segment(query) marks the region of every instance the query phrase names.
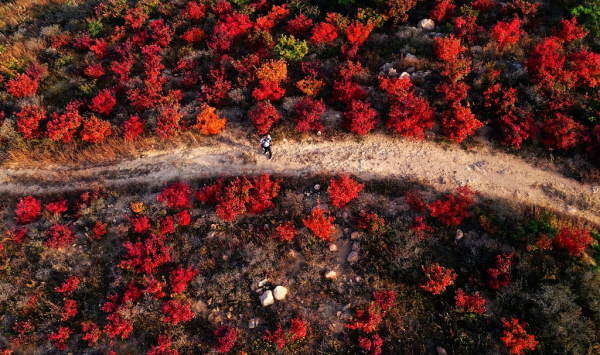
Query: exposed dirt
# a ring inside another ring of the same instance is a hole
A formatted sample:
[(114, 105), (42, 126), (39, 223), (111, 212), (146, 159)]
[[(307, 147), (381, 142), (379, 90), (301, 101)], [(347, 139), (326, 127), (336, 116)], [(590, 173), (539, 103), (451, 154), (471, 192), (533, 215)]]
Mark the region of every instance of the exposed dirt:
[(454, 189), (458, 185), (467, 184), (485, 197), (512, 200), (555, 209), (600, 224), (600, 193), (593, 194), (592, 186), (580, 183), (546, 167), (539, 168), (519, 158), (482, 145), (469, 151), (454, 145), (446, 146), (430, 142), (417, 142), (395, 138), (382, 134), (371, 134), (364, 138), (339, 138), (313, 137), (302, 142), (279, 140), (274, 141), (272, 161), (259, 153), (259, 144), (248, 139), (246, 133), (235, 130), (230, 131), (212, 141), (212, 145), (169, 151), (151, 151), (136, 159), (122, 161), (113, 165), (78, 168), (59, 166), (49, 166), (37, 169), (0, 169), (0, 193), (21, 195), (30, 194), (56, 193), (99, 186), (123, 187), (133, 184), (148, 184), (156, 186), (172, 180), (187, 180), (206, 177), (267, 173), (288, 176), (296, 176), (346, 172), (363, 179), (406, 178), (428, 184), (442, 191)]

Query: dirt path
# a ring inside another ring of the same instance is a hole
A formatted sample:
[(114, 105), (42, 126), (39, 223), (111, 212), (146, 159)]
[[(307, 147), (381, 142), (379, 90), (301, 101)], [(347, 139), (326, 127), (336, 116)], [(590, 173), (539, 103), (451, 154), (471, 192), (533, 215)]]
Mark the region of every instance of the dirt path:
[(310, 138), (303, 142), (276, 141), (273, 149), (274, 155), (272, 161), (259, 154), (259, 146), (253, 142), (249, 142), (244, 133), (238, 132), (225, 135), (217, 139), (214, 145), (167, 152), (150, 152), (139, 158), (120, 162), (114, 165), (76, 169), (64, 167), (49, 167), (42, 169), (0, 170), (0, 192), (22, 195), (65, 191), (88, 188), (98, 185), (119, 187), (139, 183), (159, 185), (171, 180), (227, 175), (255, 174), (264, 172), (290, 176), (307, 174), (347, 172), (365, 179), (394, 178), (409, 178), (429, 184), (442, 191), (454, 189), (457, 185), (466, 183), (486, 197), (508, 199), (553, 208), (600, 224), (600, 193), (594, 194), (590, 185), (583, 185), (556, 172), (537, 168), (517, 157), (486, 148), (477, 149), (477, 153), (466, 151), (456, 146), (445, 147), (431, 142), (415, 142), (408, 140), (401, 140), (380, 134), (373, 134), (364, 139), (334, 139), (320, 137)]

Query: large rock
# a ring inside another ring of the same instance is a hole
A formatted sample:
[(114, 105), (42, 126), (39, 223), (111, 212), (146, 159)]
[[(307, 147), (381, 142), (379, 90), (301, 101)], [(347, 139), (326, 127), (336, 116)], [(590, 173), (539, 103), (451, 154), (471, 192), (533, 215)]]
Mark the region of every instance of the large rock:
[(422, 29), (428, 31), (433, 31), (435, 28), (435, 23), (433, 20), (429, 19), (423, 19), (418, 23), (417, 28)]
[(270, 290), (265, 291), (260, 297), (260, 300), (263, 307), (266, 307), (270, 305), (274, 304), (273, 292)]
[(284, 300), (288, 292), (287, 288), (286, 288), (282, 286), (277, 286), (273, 291), (274, 298), (279, 301)]
[(348, 262), (352, 263), (357, 261), (358, 259), (358, 253), (357, 251), (353, 251), (348, 255), (347, 260)]
[(356, 232), (351, 233), (351, 240), (356, 240), (360, 239), (361, 236), (359, 232), (355, 231)]

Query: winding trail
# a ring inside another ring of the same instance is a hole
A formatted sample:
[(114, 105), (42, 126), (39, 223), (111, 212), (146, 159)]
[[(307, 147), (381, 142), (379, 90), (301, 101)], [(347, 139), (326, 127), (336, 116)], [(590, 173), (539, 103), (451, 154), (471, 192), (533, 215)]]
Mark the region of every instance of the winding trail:
[(20, 195), (72, 191), (96, 186), (123, 187), (134, 184), (161, 185), (171, 180), (234, 175), (268, 173), (286, 176), (309, 175), (323, 173), (349, 173), (364, 179), (407, 178), (428, 184), (441, 191), (447, 191), (466, 183), (487, 198), (513, 200), (517, 202), (552, 208), (600, 225), (600, 193), (593, 194), (592, 186), (579, 183), (556, 172), (536, 167), (520, 158), (491, 149), (478, 147), (476, 152), (467, 151), (456, 146), (445, 146), (431, 142), (416, 142), (408, 140), (400, 140), (381, 134), (373, 134), (363, 139), (312, 137), (302, 142), (288, 141), (275, 141), (272, 161), (258, 153), (259, 145), (247, 139), (244, 132), (230, 132), (211, 141), (210, 145), (170, 151), (148, 152), (136, 159), (122, 161), (112, 165), (76, 168), (60, 166), (50, 166), (38, 169), (0, 169), (0, 193)]

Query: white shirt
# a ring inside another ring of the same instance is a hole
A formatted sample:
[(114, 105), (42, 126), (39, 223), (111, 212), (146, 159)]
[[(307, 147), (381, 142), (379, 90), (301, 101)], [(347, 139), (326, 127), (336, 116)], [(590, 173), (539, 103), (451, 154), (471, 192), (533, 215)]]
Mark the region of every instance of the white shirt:
[(266, 148), (270, 146), (271, 140), (271, 138), (269, 137), (265, 137), (267, 138), (262, 138), (260, 141), (261, 145)]

